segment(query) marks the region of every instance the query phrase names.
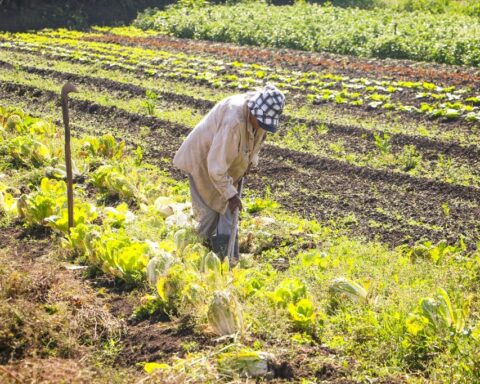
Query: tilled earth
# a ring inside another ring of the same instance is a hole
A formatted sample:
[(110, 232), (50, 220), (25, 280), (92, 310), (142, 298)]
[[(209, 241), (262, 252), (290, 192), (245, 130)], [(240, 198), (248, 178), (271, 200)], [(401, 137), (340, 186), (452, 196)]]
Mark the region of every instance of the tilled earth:
[[(301, 66), (290, 68), (295, 71), (302, 71), (307, 70), (322, 71), (326, 69), (333, 70), (335, 74), (372, 79), (422, 81), (430, 80), (445, 86), (455, 85), (464, 87), (464, 97), (474, 96), (478, 94), (477, 80), (478, 76), (477, 72), (465, 68), (459, 69), (454, 74), (446, 67), (439, 70), (430, 64), (426, 69), (416, 68), (414, 64), (410, 62), (405, 64), (408, 70), (401, 71), (401, 61), (392, 67), (384, 64), (380, 61), (374, 61), (375, 65), (364, 63), (360, 60), (356, 59), (351, 61), (344, 61), (340, 66), (336, 60), (337, 65), (324, 67), (322, 59), (316, 64), (310, 64), (307, 69)], [(171, 69), (167, 66), (168, 75), (162, 72), (151, 75), (147, 73), (141, 64), (136, 67), (128, 68), (117, 65), (115, 59), (121, 63), (125, 60), (124, 56), (119, 56), (112, 52), (113, 61), (102, 64), (103, 69), (118, 69), (122, 71), (132, 73), (139, 78), (147, 76), (151, 79), (162, 78), (164, 75), (168, 79), (173, 77), (178, 82), (203, 86), (210, 86), (203, 79), (190, 76), (177, 76), (175, 71), (169, 72)], [(390, 102), (399, 102), (405, 105), (420, 107), (425, 100), (423, 97), (418, 97), (419, 89), (406, 87), (391, 94)], [(93, 59), (84, 59), (86, 63), (73, 56), (66, 57), (52, 51), (50, 46), (48, 50), (39, 52), (45, 60), (57, 60), (94, 65), (99, 64)], [(358, 106), (340, 103), (334, 105), (339, 109), (345, 109), (357, 112), (361, 115), (375, 114), (384, 115), (386, 110), (371, 108), (368, 103)], [(298, 102), (305, 103), (307, 90), (293, 88), (289, 90), (290, 96)], [(267, 59), (259, 58), (258, 63), (272, 64), (277, 67), (286, 68), (291, 66), (283, 59), (278, 62), (272, 63)], [(29, 67), (27, 71), (33, 73), (47, 73), (55, 77), (54, 71)], [(448, 122), (450, 126), (462, 125), (469, 126), (475, 124), (462, 119)], [(19, 52), (25, 52), (25, 47), (2, 47), (4, 51)], [(234, 68), (229, 68), (228, 73), (241, 76), (243, 75)], [(425, 114), (415, 115), (415, 120), (420, 121), (425, 120)], [(122, 88), (137, 92), (139, 87), (131, 87), (123, 85)], [(342, 85), (338, 82), (333, 89), (342, 90)], [(96, 53), (94, 49), (87, 48), (85, 52)], [(317, 100), (314, 104), (323, 104), (325, 101)], [(121, 37), (118, 43), (125, 44)], [(73, 48), (69, 48), (69, 52), (73, 55)], [(0, 66), (5, 65), (5, 62), (0, 62)], [(221, 60), (225, 57), (217, 56)], [(189, 45), (185, 43), (188, 51)], [(305, 59), (306, 55), (300, 55)], [(76, 75), (70, 75), (73, 79)], [(107, 41), (113, 40), (109, 37)]]
[[(186, 355), (188, 344), (191, 351), (209, 351), (218, 344), (214, 337), (197, 332), (189, 318), (171, 321), (165, 315), (136, 322), (131, 320), (134, 307), (138, 306), (140, 293), (112, 279), (102, 275), (85, 278), (81, 270), (68, 269), (58, 258), (59, 244), (52, 239), (52, 234), (49, 230), (29, 231), (19, 226), (12, 226), (0, 229), (1, 253), (0, 286), (6, 290), (2, 294), (5, 298), (0, 309), (0, 383), (106, 383), (124, 383), (151, 382), (143, 371), (143, 363), (148, 362), (167, 362), (175, 356), (182, 357)], [(315, 377), (329, 383), (356, 384), (349, 378), (352, 372), (336, 363), (337, 352), (324, 346), (304, 346), (292, 356), (282, 356), (274, 363), (274, 382)], [(392, 379), (391, 383), (402, 383), (401, 379)], [(55, 312), (56, 306), (62, 310)]]
[[(455, 243), (461, 236), (471, 245), (475, 244), (479, 231), (478, 227), (480, 196), (478, 188), (451, 184), (397, 173), (350, 165), (340, 161), (287, 149), (267, 145), (262, 149), (260, 167), (248, 177), (247, 187), (260, 194), (269, 186), (277, 201), (289, 210), (325, 222), (332, 220), (357, 234), (372, 240), (376, 238), (394, 245), (426, 239), (437, 241), (444, 239)], [(140, 114), (135, 114), (113, 107), (107, 107), (87, 101), (71, 100), (71, 106), (73, 111), (72, 122), (93, 127), (97, 131), (112, 131), (112, 126), (117, 129), (116, 134), (132, 143), (141, 143), (145, 147), (148, 160), (168, 168), (174, 177), (184, 177), (172, 167), (170, 161), (190, 128)], [(41, 113), (41, 105), (58, 98), (55, 93), (3, 82), (0, 87), (0, 98), (11, 100), (11, 104), (15, 105), (15, 99), (32, 101), (33, 108)], [(453, 145), (442, 149), (455, 152), (473, 162), (475, 156), (468, 149)], [(151, 134), (141, 137), (142, 127), (148, 127)], [(428, 141), (429, 146), (442, 146)], [(449, 209), (447, 214), (444, 208), (446, 203)]]
[[(399, 149), (406, 145), (413, 145), (424, 152), (428, 158), (436, 158), (440, 154), (465, 160), (470, 164), (477, 165), (480, 152), (480, 148), (475, 145), (453, 141), (446, 142), (429, 137), (414, 136), (397, 132), (392, 138), (391, 143), (395, 149)], [(20, 65), (19, 68), (26, 72), (62, 81), (71, 81), (78, 85), (101, 91), (107, 90), (113, 93), (117, 93), (131, 97), (144, 97), (147, 89), (138, 85), (101, 78), (91, 77), (53, 70)], [(351, 142), (354, 149), (360, 151), (374, 148), (373, 139), (375, 133), (381, 133), (381, 130), (364, 129), (358, 126), (346, 126), (329, 122), (327, 135), (322, 135), (323, 140), (330, 141), (340, 138)], [(172, 104), (194, 108), (201, 114), (205, 114), (215, 105), (213, 101), (170, 92), (158, 92), (162, 99)], [(459, 121), (439, 122), (443, 131), (468, 135), (474, 134), (475, 124)], [(287, 115), (282, 118), (282, 123), (288, 126), (301, 124), (305, 124), (311, 129), (323, 123), (314, 119), (295, 118)], [(362, 111), (347, 105), (337, 105), (338, 109), (350, 110), (367, 117), (375, 113), (381, 115), (382, 111)], [(428, 126), (429, 121), (420, 116), (402, 116), (411, 124), (423, 124)], [(300, 108), (305, 102), (298, 98), (293, 98), (291, 102)], [(0, 60), (0, 67), (11, 68), (10, 63)], [(366, 142), (370, 148), (364, 148)]]
[[(463, 237), (467, 244), (474, 246), (479, 236), (480, 200), (479, 188), (457, 185), (395, 172), (351, 165), (344, 161), (266, 144), (262, 151), (260, 166), (247, 178), (247, 185), (251, 192), (260, 195), (269, 187), (275, 198), (289, 211), (333, 225), (369, 239), (378, 239), (394, 246), (426, 239), (437, 241), (445, 239), (452, 243)], [(15, 298), (20, 303), (30, 302), (32, 313), (44, 312), (50, 298), (64, 293), (65, 283), (77, 288), (61, 297), (72, 309), (71, 319), (84, 312), (93, 320), (109, 320), (103, 325), (105, 334), (90, 345), (57, 357), (32, 355), (35, 338), (16, 350), (0, 349), (0, 382), (111, 382), (106, 371), (88, 366), (87, 355), (105, 346), (111, 331), (119, 334), (119, 352), (105, 366), (122, 371), (125, 380), (137, 381), (144, 376), (139, 362), (162, 361), (174, 355), (185, 356), (185, 344), (197, 345), (200, 350), (207, 350), (215, 344), (211, 338), (196, 333), (185, 318), (173, 323), (154, 318), (136, 323), (129, 320), (138, 300), (132, 300), (128, 288), (97, 278), (84, 279), (79, 272), (68, 271), (47, 258), (55, 249), (48, 233), (27, 233), (17, 226), (0, 231), (0, 243), (6, 250), (4, 264), (30, 277), (34, 284)], [(167, 46), (180, 51), (200, 52), (255, 62), (261, 61), (301, 70), (331, 69), (347, 75), (362, 76), (367, 72), (404, 79), (438, 81), (444, 84), (468, 85), (480, 79), (478, 71), (461, 67), (453, 74), (447, 66), (425, 66), (407, 62), (393, 61), (386, 62), (304, 53), (300, 56), (296, 51), (243, 48), (222, 44), (188, 41), (166, 37), (154, 38), (131, 38), (106, 35), (96, 40), (129, 45), (140, 45), (155, 48)], [(76, 133), (111, 133), (134, 145), (142, 145), (147, 160), (167, 169), (177, 180), (185, 177), (171, 165), (171, 159), (185, 137), (190, 131), (190, 127), (88, 101), (71, 100), (72, 127)], [(290, 359), (284, 356), (275, 369), (277, 379), (298, 379), (315, 376), (319, 381), (331, 383), (353, 383), (349, 378), (350, 372), (336, 363), (336, 351), (320, 346), (304, 346)], [(450, 142), (400, 133), (392, 136), (392, 151), (397, 154), (404, 145), (415, 145), (427, 159), (434, 160), (440, 155), (451, 157), (478, 171), (479, 146), (458, 141)], [(53, 92), (7, 82), (0, 82), (0, 104), (25, 106), (33, 114), (51, 116), (53, 105), (60, 112), (58, 95)], [(134, 85), (24, 66), (21, 70), (62, 81), (70, 80), (93, 89), (124, 93), (130, 97), (143, 97), (146, 89)], [(315, 139), (329, 141), (344, 140), (346, 146), (359, 153), (372, 150), (373, 131), (355, 126), (328, 124), (328, 132)], [(203, 114), (213, 106), (213, 102), (163, 91), (162, 99), (176, 107), (187, 106)], [(444, 125), (444, 129), (472, 134), (472, 124), (454, 122)], [(321, 122), (286, 117), (286, 124), (305, 124), (312, 129)], [(83, 338), (97, 329), (98, 325), (75, 331), (70, 320), (69, 326)], [(359, 119), (383, 112), (355, 109)], [(412, 124), (424, 123), (421, 117), (404, 117)], [(403, 379), (385, 379), (382, 383), (401, 383)], [(10, 65), (0, 60), (0, 69)], [(340, 113), (350, 107), (338, 106)], [(300, 106), (303, 99), (298, 97), (295, 102)], [(55, 118), (60, 122), (59, 112)]]
[(140, 37), (120, 36), (106, 33), (102, 36), (85, 36), (83, 40), (117, 44), (127, 46), (139, 46), (152, 49), (167, 49), (196, 55), (202, 53), (209, 57), (214, 56), (220, 58), (233, 60), (237, 59), (243, 62), (256, 63), (263, 63), (271, 65), (281, 65), (293, 70), (330, 70), (346, 75), (363, 77), (367, 73), (372, 73), (404, 79), (419, 81), (438, 81), (444, 84), (470, 85), (480, 80), (480, 71), (476, 68), (461, 66), (451, 66), (443, 64), (427, 63), (421, 63), (408, 60), (388, 59), (384, 60), (364, 58), (326, 53), (318, 53), (301, 51), (289, 49), (274, 49), (255, 47), (251, 46), (247, 47), (239, 46), (235, 44), (176, 38), (171, 36), (163, 35), (152, 37)]

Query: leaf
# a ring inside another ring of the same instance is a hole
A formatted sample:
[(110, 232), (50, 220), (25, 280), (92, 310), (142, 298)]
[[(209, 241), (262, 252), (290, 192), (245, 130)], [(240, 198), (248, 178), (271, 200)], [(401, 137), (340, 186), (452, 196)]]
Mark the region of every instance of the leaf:
[(147, 374), (151, 374), (158, 370), (169, 370), (170, 368), (169, 364), (161, 363), (149, 362), (151, 363), (147, 363), (144, 365), (144, 369)]
[(367, 296), (368, 292), (364, 287), (357, 283), (346, 279), (342, 277), (334, 280), (331, 285), (329, 289), (331, 293), (340, 297), (345, 297), (355, 302), (360, 302), (367, 303)]
[(288, 306), (288, 311), (294, 323), (301, 328), (305, 329), (314, 324), (315, 318), (315, 314), (312, 302), (307, 299), (302, 299), (296, 304), (290, 303)]
[(417, 314), (412, 313), (407, 317), (406, 321), (406, 324), (407, 332), (415, 336), (421, 332), (429, 323), (428, 319), (425, 317)]

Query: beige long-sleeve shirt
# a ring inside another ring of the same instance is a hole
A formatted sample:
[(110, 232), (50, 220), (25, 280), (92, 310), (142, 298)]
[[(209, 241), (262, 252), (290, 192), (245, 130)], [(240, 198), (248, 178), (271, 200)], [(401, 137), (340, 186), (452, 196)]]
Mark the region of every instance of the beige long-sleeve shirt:
[(228, 205), (228, 199), (234, 196), (237, 192), (235, 185), (245, 173), (250, 163), (255, 167), (258, 161), (258, 154), (266, 133), (262, 128), (255, 133), (248, 117), (249, 113), (246, 102), (251, 93), (230, 96), (218, 103), (214, 107), (190, 133), (177, 152), (173, 161), (174, 166), (191, 175), (198, 191), (205, 203), (214, 210), (220, 213), (224, 213)]

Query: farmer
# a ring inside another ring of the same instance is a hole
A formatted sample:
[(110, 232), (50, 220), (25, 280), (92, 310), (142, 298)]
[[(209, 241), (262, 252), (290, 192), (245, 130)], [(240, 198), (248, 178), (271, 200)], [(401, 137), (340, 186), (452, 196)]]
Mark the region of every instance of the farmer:
[[(228, 97), (217, 103), (188, 136), (175, 155), (173, 162), (175, 166), (188, 174), (194, 217), (199, 223), (197, 231), (200, 236), (209, 241), (211, 249), (222, 258), (226, 256), (230, 235), (232, 231), (234, 213), (236, 208), (242, 209), (242, 203), (237, 189), (239, 180), (252, 168), (257, 165), (260, 148), (268, 132), (274, 133), (278, 129), (279, 118), (283, 110), (285, 99), (284, 95), (273, 85), (267, 85), (262, 90)], [(238, 235), (235, 244), (234, 258), (239, 259)]]

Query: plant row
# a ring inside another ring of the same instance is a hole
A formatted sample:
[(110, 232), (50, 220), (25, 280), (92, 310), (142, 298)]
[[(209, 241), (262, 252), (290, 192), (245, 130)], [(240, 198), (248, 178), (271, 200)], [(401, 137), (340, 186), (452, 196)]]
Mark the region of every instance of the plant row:
[(306, 95), (306, 100), (314, 104), (327, 103), (372, 109), (390, 110), (421, 115), (434, 119), (455, 120), (460, 118), (474, 122), (480, 121), (480, 96), (470, 88), (461, 88), (454, 86), (441, 86), (430, 82), (379, 80), (372, 78), (353, 78), (328, 72), (306, 71), (292, 71), (255, 64), (242, 63), (237, 61), (231, 62), (170, 52), (94, 42), (79, 41), (74, 32), (62, 32), (65, 36), (60, 38), (52, 31), (53, 37), (46, 33), (39, 35), (33, 34), (19, 34), (0, 43), (0, 47), (17, 49), (32, 52), (40, 52), (67, 60), (74, 60), (87, 64), (100, 64), (103, 68), (139, 72), (146, 76), (169, 79), (175, 81), (186, 81), (217, 88), (253, 90), (268, 82), (273, 82), (284, 91)]
[[(150, 284), (152, 293), (135, 312), (136, 317), (144, 317), (160, 311), (175, 317), (187, 316), (194, 319), (197, 328), (208, 335), (235, 337), (235, 343), (226, 342), (212, 355), (194, 354), (168, 363), (147, 364), (145, 370), (161, 377), (182, 378), (192, 366), (211, 379), (274, 375), (275, 356), (264, 351), (263, 339), (274, 339), (274, 345), (288, 346), (292, 353), (322, 340), (346, 357), (351, 356), (362, 361), (358, 374), (365, 375), (371, 368), (378, 375), (416, 370), (442, 379), (444, 363), (450, 363), (453, 374), (467, 380), (478, 379), (478, 353), (480, 346), (480, 329), (475, 321), (476, 311), (468, 306), (478, 298), (474, 283), (480, 267), (477, 254), (468, 258), (464, 246), (424, 243), (415, 247), (390, 251), (378, 245), (366, 244), (339, 236), (335, 232), (316, 223), (285, 214), (268, 198), (249, 198), (246, 202), (247, 212), (242, 213), (241, 248), (250, 253), (233, 269), (205, 247), (195, 233), (184, 183), (175, 182), (158, 169), (143, 162), (141, 148), (127, 154), (123, 143), (109, 135), (80, 137), (73, 140), (75, 190), (74, 228), (67, 230), (65, 170), (60, 150), (62, 136), (51, 122), (37, 119), (13, 108), (1, 108), (0, 113), (0, 169), (3, 175), (0, 190), (0, 212), (12, 220), (19, 220), (27, 227), (50, 227), (60, 238), (63, 246), (70, 255), (130, 284)], [(393, 371), (379, 371), (377, 357), (381, 366), (394, 366)], [(286, 265), (282, 272), (271, 266), (279, 263)]]
[(478, 18), (451, 14), (432, 14), (420, 11), (410, 12), (400, 12), (389, 9), (360, 10), (356, 8), (342, 8), (303, 3), (299, 3), (292, 6), (273, 6), (259, 1), (254, 3), (242, 3), (231, 5), (218, 5), (186, 6), (181, 3), (164, 11), (152, 12), (147, 11), (140, 15), (134, 23), (137, 27), (154, 30), (179, 37), (278, 48), (287, 48), (318, 52), (327, 52), (365, 57), (407, 59), (452, 64), (462, 64), (476, 66), (480, 65), (480, 25)]
[[(348, 134), (339, 135), (327, 125), (301, 124), (293, 120), (277, 135), (270, 137), (269, 142), (279, 147), (305, 152), (346, 162), (357, 166), (406, 172), (412, 175), (436, 179), (450, 183), (469, 186), (479, 186), (477, 171), (471, 161), (442, 154), (433, 154), (429, 151), (420, 150), (414, 143), (402, 146), (394, 145), (395, 138), (386, 133), (377, 132), (371, 137)], [(141, 87), (135, 88), (135, 92), (141, 94), (145, 92), (145, 96), (127, 98), (124, 92), (105, 91), (101, 78), (86, 77), (78, 81), (92, 81), (89, 91), (85, 88), (79, 96), (82, 99), (108, 106), (115, 106), (133, 113), (139, 113), (184, 124), (192, 128), (202, 118), (187, 101), (177, 100), (168, 95), (157, 94), (150, 89)], [(34, 67), (25, 67), (20, 64), (12, 76), (18, 81), (28, 73), (28, 79), (21, 83), (27, 85), (33, 84), (36, 88), (52, 90), (61, 86), (61, 82), (71, 78), (71, 73), (52, 72), (56, 80), (48, 88), (42, 84), (42, 76), (32, 75)], [(168, 110), (182, 110), (172, 116)], [(118, 85), (121, 90), (122, 82), (115, 82), (112, 86)], [(5, 70), (6, 78), (10, 78)]]

